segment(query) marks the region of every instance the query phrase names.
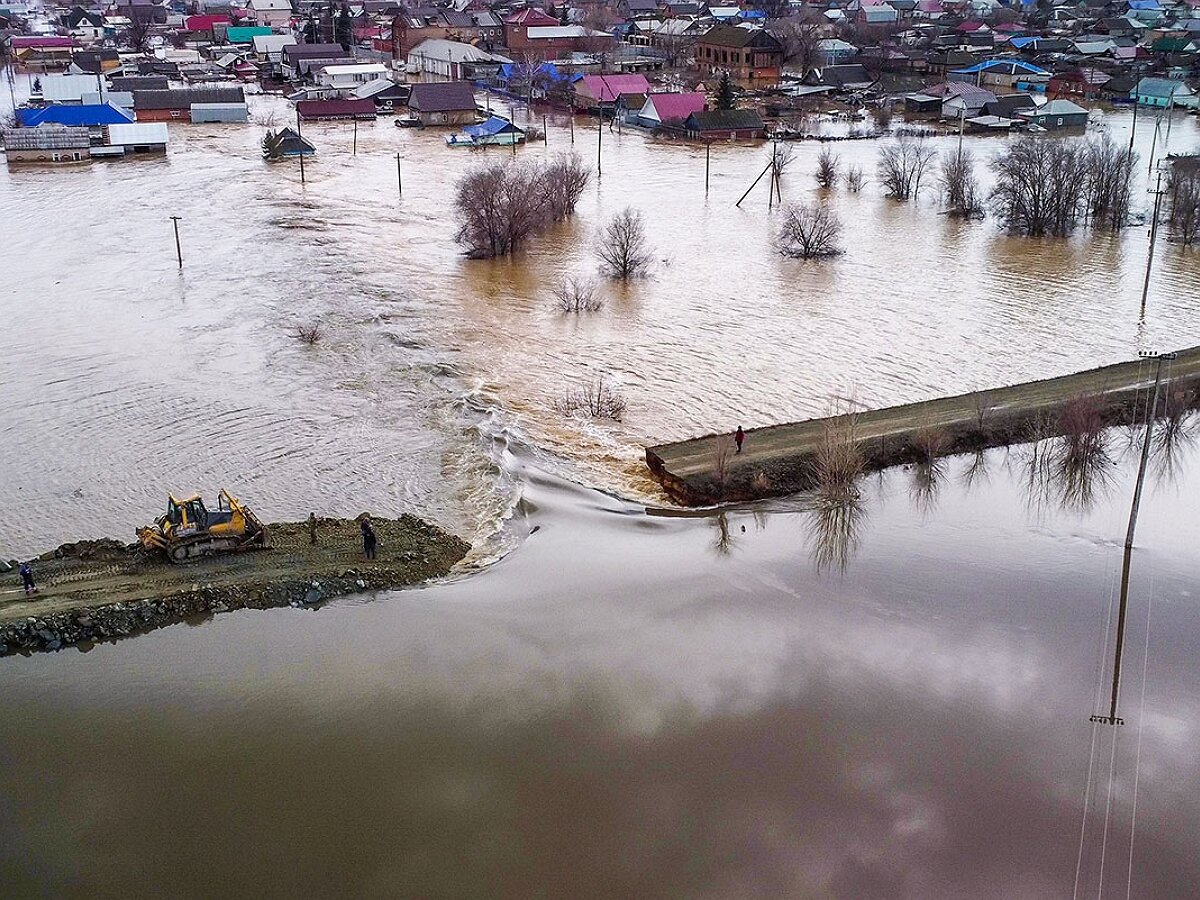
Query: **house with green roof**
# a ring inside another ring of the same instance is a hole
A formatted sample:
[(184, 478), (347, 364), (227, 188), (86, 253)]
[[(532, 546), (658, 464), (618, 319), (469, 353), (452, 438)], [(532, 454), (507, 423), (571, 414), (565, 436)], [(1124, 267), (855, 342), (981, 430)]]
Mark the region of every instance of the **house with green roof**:
[(1195, 90), (1182, 81), (1156, 77), (1145, 77), (1140, 79), (1131, 94), (1131, 98), (1140, 106), (1163, 107), (1173, 106), (1189, 108), (1196, 108), (1200, 103)]
[(247, 27), (228, 27), (226, 34), (227, 42), (231, 44), (252, 44), (255, 37), (268, 36), (274, 33), (272, 28), (264, 26), (249, 26)]

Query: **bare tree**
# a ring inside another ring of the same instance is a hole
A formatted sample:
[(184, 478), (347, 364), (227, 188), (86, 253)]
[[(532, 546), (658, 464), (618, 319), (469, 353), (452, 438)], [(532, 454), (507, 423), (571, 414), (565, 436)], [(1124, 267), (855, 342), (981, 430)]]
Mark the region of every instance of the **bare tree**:
[(832, 256), (840, 253), (839, 240), (842, 228), (841, 223), (829, 207), (817, 204), (803, 205), (790, 205), (786, 207), (776, 240), (779, 251), (785, 255), (799, 258), (808, 259)]
[(940, 183), (943, 199), (950, 215), (963, 218), (981, 218), (985, 215), (983, 199), (975, 172), (973, 153), (968, 150), (961, 151), (947, 151), (941, 159)]
[(554, 406), (561, 415), (572, 416), (584, 414), (592, 418), (603, 418), (620, 422), (626, 409), (626, 402), (620, 390), (613, 387), (602, 377), (596, 381), (590, 381), (577, 388), (567, 390)]
[(826, 189), (831, 189), (835, 187), (839, 177), (840, 157), (825, 145), (818, 156), (817, 167), (815, 177), (819, 186)]
[(301, 342), (309, 346), (314, 346), (322, 340), (323, 336), (323, 331), (319, 323), (306, 324), (298, 325), (296, 329), (296, 335)]
[(1190, 245), (1200, 241), (1200, 164), (1185, 159), (1178, 159), (1173, 161), (1167, 189), (1169, 208), (1167, 221), (1172, 239), (1186, 245)]
[(142, 54), (147, 53), (149, 40), (152, 30), (151, 21), (143, 15), (138, 15), (137, 8), (131, 7), (129, 11), (129, 24), (123, 31), (121, 37), (122, 43), (134, 52)]
[(1009, 230), (1033, 236), (1049, 235), (1062, 236), (1069, 234), (1077, 224), (1084, 206), (1086, 186), (1085, 148), (1064, 140), (1023, 137), (1009, 144), (1004, 152), (993, 160), (992, 167), (996, 175), (996, 184), (990, 196), (998, 215)]
[(626, 280), (645, 275), (651, 263), (652, 255), (646, 235), (642, 213), (631, 208), (627, 208), (611, 219), (599, 234), (596, 250), (604, 271), (615, 279)]
[(542, 180), (545, 200), (550, 218), (556, 222), (571, 216), (591, 177), (590, 169), (584, 165), (578, 153), (560, 154), (544, 167)]
[(854, 193), (860, 192), (865, 183), (865, 178), (861, 167), (853, 166), (848, 168), (845, 174), (845, 181), (847, 189)]
[(595, 282), (591, 279), (587, 279), (576, 276), (572, 276), (565, 279), (556, 286), (553, 292), (553, 296), (556, 304), (563, 313), (593, 312), (599, 310), (603, 305), (603, 299), (597, 292)]
[(1137, 160), (1137, 154), (1116, 144), (1108, 135), (1104, 134), (1100, 138), (1089, 141), (1086, 147), (1083, 162), (1086, 172), (1086, 204), (1087, 214), (1093, 224), (1116, 230), (1128, 225), (1130, 204), (1130, 187), (1133, 168)]
[(919, 194), (920, 182), (935, 158), (935, 150), (922, 138), (900, 137), (881, 148), (878, 165), (880, 181), (885, 188), (887, 196), (904, 201), (915, 198)]
[(525, 162), (493, 162), (469, 171), (458, 182), (455, 204), (461, 220), (456, 240), (467, 248), (468, 255), (478, 259), (512, 254), (531, 236), (551, 223), (570, 216), (590, 177), (578, 158), (572, 155), (558, 158), (548, 164)]
[(875, 114), (875, 120), (876, 128), (881, 132), (887, 133), (891, 127), (893, 116), (893, 111), (890, 103), (882, 102)]
[(791, 63), (803, 73), (817, 66), (820, 60), (819, 44), (822, 39), (823, 24), (812, 21), (806, 21), (797, 16), (783, 19), (771, 24), (767, 29), (783, 44), (785, 61)]

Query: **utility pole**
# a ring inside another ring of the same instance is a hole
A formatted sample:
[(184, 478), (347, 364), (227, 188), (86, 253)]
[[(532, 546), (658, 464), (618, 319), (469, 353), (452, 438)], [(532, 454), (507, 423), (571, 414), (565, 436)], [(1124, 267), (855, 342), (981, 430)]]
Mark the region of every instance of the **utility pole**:
[(710, 165), (711, 141), (706, 141), (705, 172), (705, 193), (707, 197), (709, 189)]
[(402, 197), (403, 189), (402, 185), (401, 162), (400, 152), (397, 152), (396, 157), (396, 163), (398, 182), (398, 186), (399, 196)]
[(1140, 503), (1149, 457), (1163, 374), (1163, 362), (1177, 359), (1177, 353), (1158, 354), (1142, 352), (1138, 356), (1157, 359), (1156, 374), (1150, 404), (1147, 411), (1146, 427), (1124, 547), (1123, 565), (1120, 600), (1116, 630), (1113, 673), (1109, 712), (1107, 716), (1097, 714), (1090, 717), (1088, 721), (1116, 726), (1124, 724), (1124, 720), (1116, 715), (1118, 702), (1129, 587), (1132, 552)]
[(300, 169), (302, 185), (306, 183), (305, 170), (304, 160), (305, 154), (302, 147), (299, 155), (300, 163)]
[(543, 139), (544, 143), (548, 146), (548, 118), (546, 114), (543, 114)]
[(353, 144), (352, 155), (356, 156), (357, 148), (357, 117), (353, 121)]
[(602, 106), (598, 110), (598, 133), (597, 156), (597, 171), (598, 177), (602, 175), (601, 150), (603, 127), (603, 110)]
[(302, 137), (301, 122), (301, 116), (299, 108), (297, 106), (296, 113), (296, 131), (298, 137)]
[(959, 116), (960, 122), (958, 144), (958, 157), (961, 161), (963, 149), (963, 138), (965, 127), (965, 114), (966, 110), (965, 105), (960, 109)]
[(1156, 187), (1154, 191), (1155, 197), (1153, 209), (1146, 270), (1141, 300), (1141, 310), (1140, 315), (1144, 320), (1145, 314), (1148, 290), (1159, 222), (1162, 197), (1165, 192), (1162, 187), (1162, 167), (1160, 163)]
[(181, 270), (183, 264), (180, 238), (178, 221), (179, 222), (181, 217), (175, 215), (168, 217), (172, 220), (174, 228), (174, 233), (177, 250), (178, 265)]

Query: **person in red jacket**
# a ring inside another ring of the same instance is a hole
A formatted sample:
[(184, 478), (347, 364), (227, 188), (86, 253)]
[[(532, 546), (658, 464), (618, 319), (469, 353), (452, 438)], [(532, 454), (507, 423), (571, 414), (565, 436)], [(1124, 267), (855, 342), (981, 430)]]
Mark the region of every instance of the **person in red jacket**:
[(740, 454), (742, 451), (743, 444), (745, 439), (745, 433), (742, 427), (739, 425), (735, 433), (734, 438), (736, 446), (736, 452)]

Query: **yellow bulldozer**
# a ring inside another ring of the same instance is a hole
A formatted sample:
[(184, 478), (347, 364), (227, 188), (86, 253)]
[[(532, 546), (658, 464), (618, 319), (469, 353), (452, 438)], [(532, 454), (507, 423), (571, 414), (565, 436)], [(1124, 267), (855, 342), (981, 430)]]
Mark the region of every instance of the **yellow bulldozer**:
[(267, 528), (253, 513), (223, 488), (219, 493), (217, 510), (209, 512), (199, 494), (181, 500), (168, 494), (167, 512), (150, 526), (137, 529), (137, 538), (146, 551), (162, 551), (170, 561), (177, 563), (201, 557), (269, 546)]

